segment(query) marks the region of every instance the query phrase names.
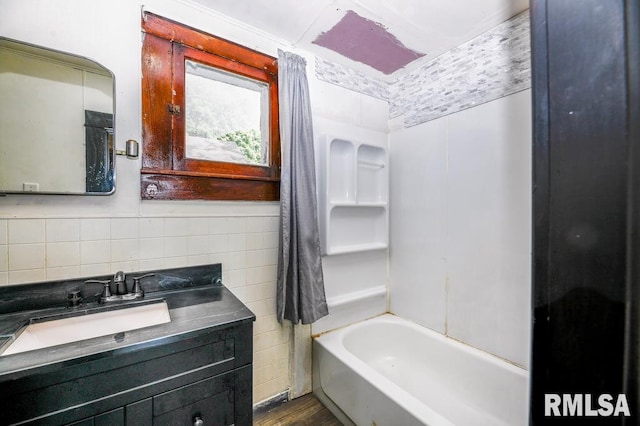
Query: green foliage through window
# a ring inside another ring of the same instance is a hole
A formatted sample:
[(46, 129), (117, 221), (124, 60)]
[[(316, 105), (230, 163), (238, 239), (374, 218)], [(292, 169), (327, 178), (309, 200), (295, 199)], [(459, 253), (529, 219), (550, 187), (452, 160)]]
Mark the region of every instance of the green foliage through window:
[(246, 131), (240, 131), (240, 130), (227, 133), (219, 138), (222, 140), (233, 142), (239, 147), (241, 151), (250, 163), (258, 164), (262, 163), (261, 146), (261, 137), (260, 132), (254, 129)]
[(215, 161), (265, 165), (268, 161), (267, 155), (263, 151), (263, 142), (261, 132), (262, 121), (261, 116), (269, 111), (263, 111), (264, 99), (267, 95), (268, 84), (247, 81), (244, 77), (230, 77), (226, 74), (207, 66), (190, 61), (185, 61), (188, 70), (185, 74), (186, 135), (187, 133), (186, 149), (187, 157)]

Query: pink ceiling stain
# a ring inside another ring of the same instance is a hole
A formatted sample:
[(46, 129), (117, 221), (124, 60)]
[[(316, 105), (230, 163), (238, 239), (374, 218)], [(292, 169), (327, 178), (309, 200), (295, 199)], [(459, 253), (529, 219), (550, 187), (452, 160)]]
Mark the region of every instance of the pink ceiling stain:
[(313, 43), (330, 49), (348, 58), (368, 65), (388, 75), (402, 68), (414, 60), (425, 55), (407, 48), (392, 34), (382, 25), (374, 21), (361, 17), (353, 11), (349, 10), (343, 18), (330, 30), (322, 33), (315, 39)]

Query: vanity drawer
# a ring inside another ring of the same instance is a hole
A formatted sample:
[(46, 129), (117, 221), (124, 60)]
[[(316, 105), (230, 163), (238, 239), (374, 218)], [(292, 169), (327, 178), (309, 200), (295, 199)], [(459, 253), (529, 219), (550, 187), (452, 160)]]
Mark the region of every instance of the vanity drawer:
[[(206, 379), (154, 396), (153, 401), (153, 426), (193, 425), (202, 426), (221, 425), (252, 426), (252, 365), (248, 365), (230, 372)], [(201, 423), (195, 422), (199, 418)]]
[(234, 372), (210, 378), (158, 395), (153, 398), (153, 426), (166, 426), (198, 424), (198, 418), (201, 426), (218, 425), (229, 425), (235, 423), (234, 418), (235, 394), (234, 396), (235, 383)]
[(125, 426), (125, 409), (122, 407), (115, 410), (95, 416), (91, 418), (72, 423), (66, 426)]

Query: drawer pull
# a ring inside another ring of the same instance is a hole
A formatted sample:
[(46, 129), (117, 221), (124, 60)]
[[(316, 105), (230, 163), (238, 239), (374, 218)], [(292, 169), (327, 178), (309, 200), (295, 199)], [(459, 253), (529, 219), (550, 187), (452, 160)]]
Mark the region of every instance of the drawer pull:
[(196, 426), (204, 426), (204, 422), (201, 417), (197, 416), (193, 418), (193, 425)]

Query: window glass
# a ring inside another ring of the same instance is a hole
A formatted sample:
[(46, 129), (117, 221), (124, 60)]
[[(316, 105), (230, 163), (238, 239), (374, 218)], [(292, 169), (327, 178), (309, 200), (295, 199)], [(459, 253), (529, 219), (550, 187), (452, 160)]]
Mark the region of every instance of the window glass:
[(269, 88), (268, 84), (238, 75), (229, 73), (191, 60), (185, 60), (185, 70), (186, 158), (267, 166), (269, 163)]

